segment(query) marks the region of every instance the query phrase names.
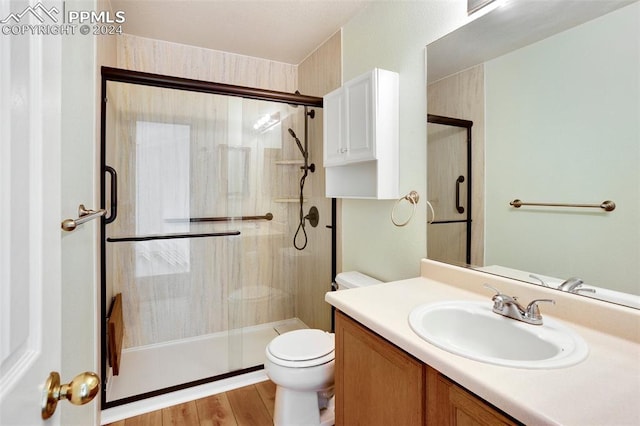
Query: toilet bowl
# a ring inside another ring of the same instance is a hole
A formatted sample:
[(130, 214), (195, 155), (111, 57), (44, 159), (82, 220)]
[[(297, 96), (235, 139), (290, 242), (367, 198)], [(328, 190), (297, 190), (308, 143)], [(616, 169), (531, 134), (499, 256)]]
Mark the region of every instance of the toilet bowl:
[[(302, 329), (285, 333), (272, 340), (266, 349), (265, 369), (269, 378), (277, 385), (274, 412), (274, 426), (329, 426), (334, 424), (333, 394), (335, 355), (335, 340), (333, 334), (318, 329)], [(339, 290), (381, 283), (380, 281), (355, 271), (338, 274), (336, 280)]]
[(330, 399), (333, 395), (335, 347), (333, 334), (313, 329), (303, 329), (285, 333), (273, 339), (266, 349), (266, 358), (265, 368), (270, 379), (277, 385), (274, 412), (274, 426), (280, 426), (333, 424), (333, 415), (329, 423), (321, 422), (320, 410), (326, 408)]

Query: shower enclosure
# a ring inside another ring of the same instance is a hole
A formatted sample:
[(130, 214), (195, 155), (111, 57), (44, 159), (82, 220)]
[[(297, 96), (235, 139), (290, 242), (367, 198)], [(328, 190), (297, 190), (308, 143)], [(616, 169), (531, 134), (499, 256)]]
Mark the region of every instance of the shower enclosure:
[(428, 114), (427, 119), (428, 124), (427, 167), (428, 172), (427, 185), (427, 197), (433, 208), (434, 217), (429, 218), (427, 256), (431, 259), (457, 264), (471, 264), (471, 257), (472, 195), (470, 190), (472, 182), (472, 139), (471, 135), (472, 121), (432, 114)]
[[(102, 148), (102, 207), (109, 211), (102, 221), (102, 308), (106, 318), (102, 325), (103, 366), (103, 407), (106, 408), (262, 368), (265, 346), (281, 332), (308, 326), (298, 318), (297, 293), (304, 290), (306, 265), (317, 262), (317, 256), (334, 257), (333, 250), (307, 252), (294, 249), (294, 235), (303, 218), (300, 207), (307, 192), (301, 194), (300, 178), (314, 179), (298, 146), (320, 142), (307, 139), (310, 112), (323, 106), (320, 98), (197, 81), (108, 68), (103, 68)], [(320, 208), (319, 215), (326, 215), (328, 224), (332, 211)], [(328, 291), (332, 271), (326, 271)]]

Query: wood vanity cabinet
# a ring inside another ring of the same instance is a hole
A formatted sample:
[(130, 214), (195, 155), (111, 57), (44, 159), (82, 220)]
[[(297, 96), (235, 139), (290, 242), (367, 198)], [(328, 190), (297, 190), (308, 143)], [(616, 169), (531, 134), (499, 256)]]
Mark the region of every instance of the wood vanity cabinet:
[(455, 383), (431, 367), (426, 366), (427, 370), (426, 380), (427, 418), (427, 424), (436, 425), (477, 426), (512, 425), (520, 424), (486, 402)]
[(450, 380), (432, 368), (413, 357), (344, 314), (336, 310), (335, 332), (336, 336), (336, 364), (335, 375), (336, 415), (335, 426), (383, 426), (393, 425), (398, 426), (431, 425), (435, 426), (518, 425), (519, 423)]
[(342, 313), (336, 311), (336, 360), (335, 364), (336, 426), (413, 425), (424, 425), (426, 400), (423, 396), (425, 388), (425, 367), (423, 363), (407, 354)]

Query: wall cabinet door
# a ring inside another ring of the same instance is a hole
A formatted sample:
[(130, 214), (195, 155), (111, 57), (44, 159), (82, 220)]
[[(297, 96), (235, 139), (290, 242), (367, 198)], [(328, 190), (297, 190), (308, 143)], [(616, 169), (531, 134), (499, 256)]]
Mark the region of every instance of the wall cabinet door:
[(340, 164), (344, 162), (346, 149), (344, 144), (346, 144), (345, 125), (345, 91), (338, 89), (325, 96), (323, 101), (324, 123), (323, 121), (324, 143), (324, 166), (335, 164)]
[(344, 87), (346, 106), (346, 129), (347, 135), (344, 155), (347, 162), (354, 162), (372, 160), (376, 160), (375, 141), (375, 119), (374, 114), (376, 97), (374, 90), (377, 80), (376, 72), (372, 71), (346, 83)]
[(420, 425), (424, 424), (425, 412), (424, 385), (425, 379), (424, 364), (412, 357), (343, 314), (336, 312), (336, 366), (335, 377), (336, 399), (336, 426), (357, 426)]
[(397, 73), (379, 69), (374, 69), (347, 82), (324, 97), (324, 130), (325, 144), (324, 157), (326, 167), (381, 159), (377, 143), (383, 143), (397, 149), (398, 139), (398, 102), (399, 78)]
[(374, 87), (376, 83), (377, 70), (373, 70), (346, 83), (340, 88), (325, 96), (323, 108), (324, 114), (324, 167), (341, 165), (363, 161), (376, 160), (374, 123), (375, 99)]

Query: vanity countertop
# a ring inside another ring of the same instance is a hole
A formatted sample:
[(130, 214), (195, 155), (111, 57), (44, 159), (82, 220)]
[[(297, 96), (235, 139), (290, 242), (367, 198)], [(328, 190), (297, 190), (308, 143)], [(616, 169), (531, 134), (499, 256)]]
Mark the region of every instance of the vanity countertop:
[[(326, 301), (381, 336), (520, 421), (530, 425), (550, 424), (567, 425), (640, 425), (640, 317), (640, 311), (607, 303), (598, 302), (548, 289), (433, 261), (422, 260), (422, 277), (359, 288), (326, 293)], [(556, 299), (556, 306), (541, 306), (542, 314), (565, 324), (581, 335), (589, 347), (589, 354), (586, 360), (574, 366), (558, 369), (538, 370), (503, 367), (475, 361), (442, 350), (421, 339), (409, 326), (408, 316), (412, 309), (420, 304), (448, 300), (470, 300), (485, 301), (490, 305), (492, 292), (483, 288), (482, 283), (488, 283), (511, 295), (519, 296), (523, 302), (542, 296)]]

